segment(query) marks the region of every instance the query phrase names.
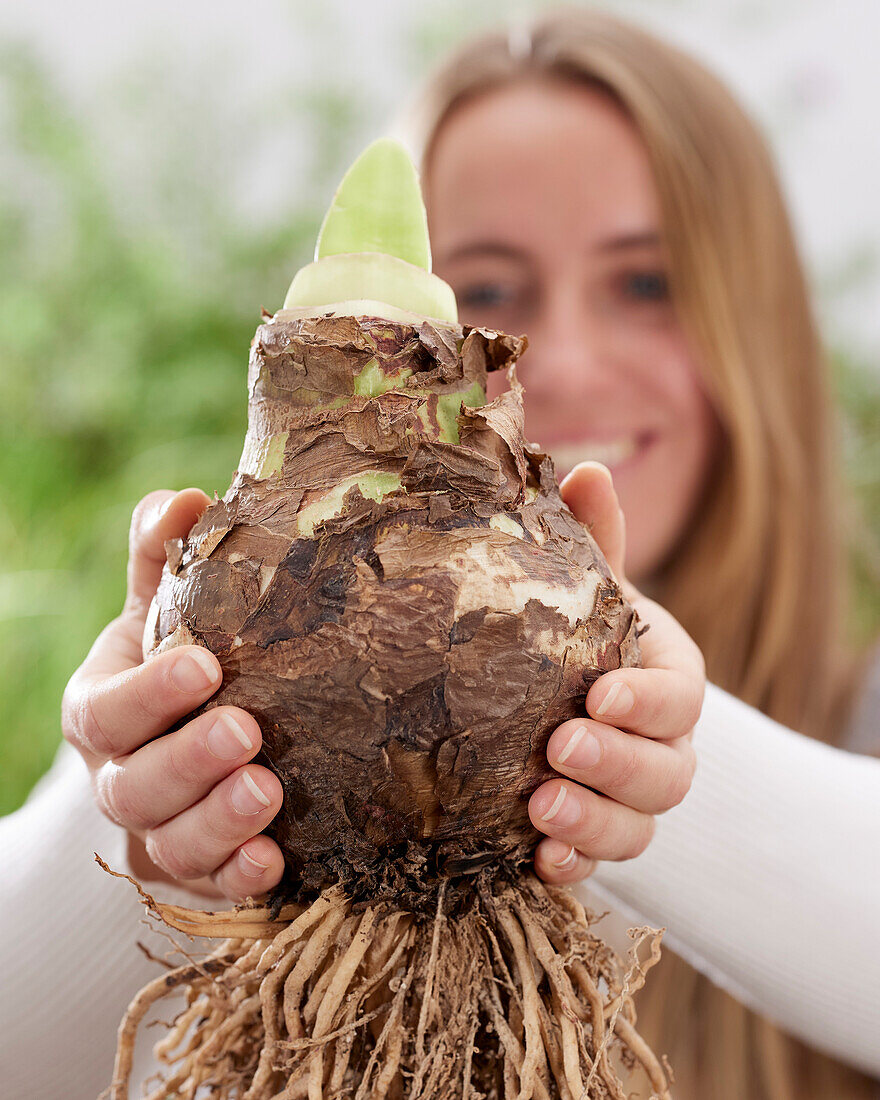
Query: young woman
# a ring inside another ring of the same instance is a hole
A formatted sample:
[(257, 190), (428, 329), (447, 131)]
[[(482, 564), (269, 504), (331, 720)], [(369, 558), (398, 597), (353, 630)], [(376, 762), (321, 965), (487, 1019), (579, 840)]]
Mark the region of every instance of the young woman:
[[(408, 125), (421, 151), (436, 271), (454, 287), (465, 319), (530, 336), (520, 375), (526, 387), (526, 434), (554, 456), (561, 474), (582, 459), (600, 458), (610, 466), (627, 524), (627, 574), (678, 618), (704, 652), (710, 680), (800, 733), (838, 745), (857, 735), (849, 716), (856, 693), (842, 634), (845, 580), (839, 522), (841, 496), (824, 359), (800, 263), (770, 157), (754, 127), (721, 84), (692, 59), (615, 18), (587, 12), (544, 18), (527, 33), (491, 35), (464, 46), (435, 76)], [(678, 1100), (860, 1096), (868, 1082), (783, 1036), (668, 952), (639, 1006), (640, 1026), (676, 1068)], [(562, 802), (569, 814), (586, 816), (574, 788)], [(591, 760), (585, 735), (565, 760)], [(548, 827), (532, 814), (538, 826), (564, 839), (560, 810)], [(589, 767), (562, 772), (589, 783)], [(880, 748), (880, 722), (874, 710), (875, 748)], [(755, 897), (755, 907), (772, 907), (774, 899)]]

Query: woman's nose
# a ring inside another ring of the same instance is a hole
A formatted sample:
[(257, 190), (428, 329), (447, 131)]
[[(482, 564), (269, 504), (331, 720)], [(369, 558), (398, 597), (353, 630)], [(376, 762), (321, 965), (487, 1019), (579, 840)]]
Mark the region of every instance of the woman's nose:
[(548, 298), (540, 322), (530, 334), (530, 355), (533, 359), (535, 374), (561, 394), (574, 392), (584, 396), (609, 384), (609, 368), (608, 339), (600, 318), (592, 317), (581, 299), (567, 287), (562, 287)]

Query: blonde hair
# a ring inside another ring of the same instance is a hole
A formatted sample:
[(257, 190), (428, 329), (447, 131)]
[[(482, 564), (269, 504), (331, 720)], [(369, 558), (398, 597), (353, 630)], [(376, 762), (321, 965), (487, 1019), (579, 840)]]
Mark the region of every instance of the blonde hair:
[[(841, 625), (844, 591), (839, 515), (840, 494), (826, 366), (801, 265), (771, 157), (755, 127), (723, 85), (692, 58), (631, 25), (605, 14), (581, 10), (550, 14), (514, 34), (493, 33), (464, 44), (430, 80), (407, 121), (422, 154), (427, 184), (434, 138), (459, 104), (492, 89), (529, 77), (567, 78), (606, 89), (632, 118), (646, 145), (659, 195), (677, 313), (700, 350), (706, 385), (723, 429), (724, 444), (711, 486), (670, 559), (653, 582), (653, 593), (676, 615), (704, 651), (710, 679), (791, 728), (833, 742), (849, 685), (844, 681)], [(667, 952), (657, 977), (642, 993), (639, 1024), (657, 1050), (667, 1052), (677, 1075), (678, 1100), (775, 1100), (868, 1096), (868, 1080), (786, 1037)]]

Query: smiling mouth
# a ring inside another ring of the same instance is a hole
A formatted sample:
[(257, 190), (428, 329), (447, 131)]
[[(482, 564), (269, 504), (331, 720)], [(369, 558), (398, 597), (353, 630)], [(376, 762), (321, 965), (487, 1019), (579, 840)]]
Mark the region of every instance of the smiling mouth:
[(585, 439), (575, 443), (565, 442), (550, 448), (550, 453), (556, 466), (562, 469), (571, 470), (580, 462), (593, 461), (601, 463), (609, 468), (612, 472), (646, 450), (653, 441), (655, 434), (648, 432), (600, 440)]

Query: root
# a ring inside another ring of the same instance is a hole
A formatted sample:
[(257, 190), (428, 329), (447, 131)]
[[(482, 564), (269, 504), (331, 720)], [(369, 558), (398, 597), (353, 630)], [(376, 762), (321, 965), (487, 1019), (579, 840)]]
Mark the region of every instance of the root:
[[(203, 915), (180, 909), (168, 913), (175, 928), (202, 929), (227, 937), (212, 954), (163, 973), (137, 995), (121, 1025), (111, 1099), (127, 1100), (136, 1032), (149, 1008), (164, 996), (184, 990), (187, 1002), (155, 1049), (168, 1074), (148, 1100), (171, 1100), (205, 1094), (235, 1100), (625, 1100), (628, 1092), (615, 1067), (633, 1067), (628, 1087), (659, 1100), (670, 1100), (668, 1072), (637, 1032), (632, 998), (659, 955), (659, 933), (643, 929), (630, 952), (628, 969), (589, 929), (590, 918), (565, 889), (544, 886), (530, 873), (510, 882), (481, 871), (470, 890), (439, 888), (433, 917), (403, 912), (386, 902), (353, 905), (338, 887), (325, 891), (310, 907), (284, 907), (274, 919), (269, 909)], [(642, 962), (637, 949), (647, 939), (651, 955)], [(162, 908), (149, 898), (151, 911), (162, 914)]]

